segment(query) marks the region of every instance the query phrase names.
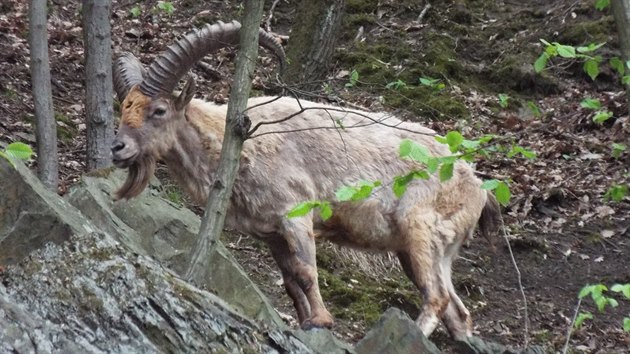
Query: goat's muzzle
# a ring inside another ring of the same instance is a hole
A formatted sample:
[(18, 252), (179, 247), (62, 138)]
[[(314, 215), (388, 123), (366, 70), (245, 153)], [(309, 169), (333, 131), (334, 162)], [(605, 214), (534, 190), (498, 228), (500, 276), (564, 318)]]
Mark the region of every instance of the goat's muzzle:
[(115, 166), (119, 168), (124, 168), (128, 167), (134, 163), (137, 158), (139, 154), (139, 150), (137, 145), (134, 140), (129, 138), (125, 136), (117, 136), (114, 140), (111, 147), (112, 157), (112, 161)]

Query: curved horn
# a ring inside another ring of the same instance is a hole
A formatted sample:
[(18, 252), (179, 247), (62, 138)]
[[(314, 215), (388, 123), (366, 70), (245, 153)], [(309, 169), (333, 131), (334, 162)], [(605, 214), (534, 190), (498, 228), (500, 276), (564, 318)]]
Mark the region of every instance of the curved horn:
[(113, 85), (120, 103), (125, 99), (130, 89), (134, 86), (141, 83), (145, 74), (145, 69), (139, 60), (132, 54), (128, 52), (122, 52), (114, 62), (112, 71), (113, 75)]
[[(242, 24), (234, 20), (230, 23), (219, 22), (213, 25), (207, 24), (200, 29), (188, 34), (170, 46), (151, 64), (145, 77), (140, 86), (140, 91), (144, 94), (151, 97), (161, 93), (171, 94), (181, 77), (198, 61), (206, 55), (224, 47), (239, 44), (239, 32)], [(285, 55), (281, 45), (268, 33), (261, 29), (259, 33), (259, 44), (271, 50), (280, 58), (282, 67), (285, 61)]]

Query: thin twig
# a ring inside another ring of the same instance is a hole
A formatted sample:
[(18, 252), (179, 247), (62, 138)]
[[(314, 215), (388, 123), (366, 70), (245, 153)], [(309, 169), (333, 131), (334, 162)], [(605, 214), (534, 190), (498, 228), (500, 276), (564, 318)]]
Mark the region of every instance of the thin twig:
[(526, 349), (528, 347), (529, 335), (529, 324), (528, 311), (527, 300), (522, 282), (521, 273), (518, 266), (513, 253), (507, 234), (505, 225), (503, 219), (502, 215), (500, 215), (501, 223), (501, 227), (503, 232), (503, 236), (507, 244), (512, 263), (516, 271), (517, 275), (517, 279), (519, 290), (521, 294), (523, 302), (524, 312), (525, 327), (524, 334), (524, 345)]
[(567, 332), (565, 344), (562, 353), (565, 354), (567, 353), (569, 346), (570, 337), (571, 337), (573, 331), (573, 327), (578, 315), (581, 304), (582, 299), (583, 298), (579, 297), (578, 302), (575, 309), (574, 315), (570, 324), (567, 330)]
[(431, 8), (431, 4), (429, 3), (428, 2), (420, 13), (416, 21), (419, 22), (421, 22), (424, 17), (429, 9)]
[(274, 0), (269, 11), (269, 14), (267, 19), (265, 23), (266, 23), (266, 30), (267, 32), (271, 32), (271, 21), (273, 17), (273, 12), (276, 6), (279, 2), (281, 0)]

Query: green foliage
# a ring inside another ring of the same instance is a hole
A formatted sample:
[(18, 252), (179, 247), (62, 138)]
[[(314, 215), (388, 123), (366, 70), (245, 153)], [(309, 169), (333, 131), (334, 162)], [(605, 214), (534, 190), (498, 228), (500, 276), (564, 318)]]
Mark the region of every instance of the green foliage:
[(534, 116), (534, 117), (539, 118), (542, 116), (542, 113), (540, 109), (537, 104), (533, 101), (532, 102), (531, 100), (526, 102), (527, 108), (531, 111)]
[(419, 79), (419, 83), (424, 86), (430, 87), (435, 92), (443, 90), (445, 88), (445, 84), (440, 81), (442, 80), (438, 79), (434, 79), (425, 77), (420, 77)]
[(416, 170), (411, 172), (406, 175), (401, 176), (397, 176), (394, 178), (393, 189), (394, 194), (399, 198), (405, 193), (408, 184), (415, 179), (429, 179), (430, 177), (429, 172), (422, 170)]
[(616, 159), (618, 159), (623, 153), (623, 152), (627, 150), (627, 146), (625, 144), (613, 143), (611, 144), (612, 156)]
[(26, 144), (19, 142), (15, 142), (10, 144), (6, 147), (4, 151), (0, 150), (0, 156), (8, 161), (13, 166), (12, 158), (13, 159), (26, 160), (30, 159), (33, 153), (31, 147)]
[(172, 2), (166, 1), (158, 1), (156, 8), (160, 11), (170, 16), (174, 13), (175, 9), (175, 8)]
[(582, 289), (578, 295), (579, 298), (583, 298), (590, 295), (592, 299), (595, 303), (599, 311), (602, 312), (605, 310), (606, 306), (609, 306), (613, 308), (618, 306), (618, 302), (614, 298), (608, 297), (604, 294), (608, 289), (605, 285), (601, 284), (596, 284), (592, 285), (588, 285), (582, 288)]
[(601, 56), (597, 55), (594, 56), (587, 54), (595, 51), (606, 43), (598, 43), (600, 44), (590, 43), (589, 45), (585, 46), (576, 47), (555, 42), (550, 43), (543, 39), (539, 40), (546, 46), (543, 52), (534, 63), (534, 68), (537, 73), (542, 72), (546, 67), (550, 59), (558, 56), (567, 59), (576, 59), (584, 61), (583, 68), (584, 72), (594, 81), (599, 74), (599, 66), (603, 59)]
[(140, 16), (141, 12), (141, 8), (139, 6), (135, 6), (129, 10), (130, 15), (134, 18), (136, 18)]
[(507, 108), (509, 104), (509, 102), (510, 96), (509, 96), (506, 94), (500, 93), (498, 96), (499, 103), (500, 107), (505, 108)]
[(585, 320), (590, 319), (588, 320), (593, 319), (593, 317), (592, 313), (588, 312), (580, 312), (575, 321), (574, 326), (576, 328), (580, 328), (583, 324)]
[(507, 206), (511, 198), (511, 192), (507, 183), (505, 182), (494, 179), (490, 180), (487, 180), (482, 183), (481, 188), (487, 190), (493, 190), (497, 199), (502, 205)]
[(356, 69), (352, 71), (350, 75), (349, 82), (345, 84), (345, 87), (348, 88), (354, 87), (357, 83), (359, 78), (359, 74), (357, 70)]
[[(590, 295), (600, 312), (603, 312), (607, 306), (614, 308), (618, 306), (618, 301), (615, 299), (604, 294), (608, 289), (604, 284), (595, 284), (593, 285), (588, 285), (582, 288), (578, 295), (578, 297), (582, 299)], [(615, 284), (610, 288), (611, 292), (620, 293), (626, 300), (630, 300), (630, 283), (626, 284)], [(593, 317), (590, 312), (580, 313), (574, 324), (576, 328), (580, 327), (586, 319), (592, 319)], [(625, 331), (630, 332), (630, 317), (624, 317), (622, 327)]]
[(393, 89), (398, 90), (403, 89), (407, 87), (407, 84), (403, 81), (399, 79), (398, 80), (388, 83), (386, 86), (387, 89)]
[(604, 196), (604, 199), (607, 200), (616, 202), (620, 202), (621, 201), (628, 195), (629, 189), (627, 185), (612, 185), (607, 191)]
[(532, 159), (536, 158), (536, 153), (530, 150), (528, 150), (520, 146), (515, 145), (514, 144), (508, 153), (507, 152), (507, 157), (511, 158), (519, 154), (524, 157), (528, 159)]
[(371, 183), (367, 181), (362, 180), (355, 186), (343, 186), (336, 191), (335, 194), (338, 201), (358, 201), (366, 199), (370, 196), (375, 187), (381, 186), (381, 181), (376, 181)]
[(601, 108), (601, 104), (599, 100), (598, 99), (586, 98), (580, 103), (581, 107), (589, 109), (596, 110)]
[(287, 218), (292, 218), (304, 216), (306, 215), (314, 209), (319, 209), (321, 219), (325, 221), (332, 216), (332, 210), (329, 202), (325, 201), (307, 201), (298, 204), (287, 213)]
[(613, 113), (609, 111), (605, 110), (601, 110), (601, 111), (596, 112), (592, 119), (594, 123), (602, 124), (613, 116)]
[(604, 10), (606, 8), (610, 5), (610, 0), (596, 0), (595, 4), (595, 8), (600, 11)]

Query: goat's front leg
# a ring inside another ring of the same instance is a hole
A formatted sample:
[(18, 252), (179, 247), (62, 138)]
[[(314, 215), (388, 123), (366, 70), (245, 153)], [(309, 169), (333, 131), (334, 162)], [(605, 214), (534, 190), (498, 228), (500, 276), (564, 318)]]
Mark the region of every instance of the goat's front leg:
[(286, 229), (285, 238), (288, 244), (289, 252), (285, 261), (289, 264), (292, 280), (293, 278), (305, 295), (310, 306), (310, 317), (301, 322), (301, 328), (306, 329), (317, 327), (322, 327), (331, 328), (334, 323), (333, 318), (324, 305), (319, 289), (317, 267), (316, 268), (315, 242), (312, 230), (293, 223), (292, 227)]
[(308, 300), (294, 276), (293, 267), (293, 263), (290, 250), (287, 242), (282, 235), (274, 235), (273, 238), (269, 238), (268, 243), (273, 257), (280, 269), (282, 273), (284, 285), (288, 295), (291, 297), (298, 316), (299, 323), (302, 324), (311, 317), (310, 306)]

